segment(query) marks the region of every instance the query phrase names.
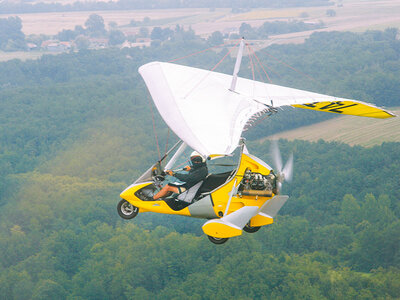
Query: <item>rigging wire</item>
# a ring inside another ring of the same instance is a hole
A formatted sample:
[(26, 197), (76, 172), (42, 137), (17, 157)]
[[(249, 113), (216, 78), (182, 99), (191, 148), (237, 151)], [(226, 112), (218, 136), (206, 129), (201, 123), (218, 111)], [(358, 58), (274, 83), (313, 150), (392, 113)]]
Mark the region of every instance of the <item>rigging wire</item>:
[[(211, 50), (215, 48), (217, 48), (225, 46), (227, 47), (231, 45), (231, 44), (235, 46), (239, 43), (234, 44), (231, 42), (227, 43), (225, 43), (218, 45), (210, 47), (209, 48), (198, 51), (184, 56), (170, 60), (169, 63), (178, 61), (186, 58), (189, 57), (205, 52)], [(240, 43), (240, 40), (239, 41)]]
[[(178, 58), (173, 59), (167, 62), (175, 62), (207, 51), (224, 46), (226, 47), (231, 46), (229, 50), (224, 56), (210, 71), (207, 75), (202, 78), (184, 98), (185, 98), (198, 87), (203, 80), (223, 62), (226, 58), (238, 45), (242, 39), (240, 39), (235, 43), (229, 42), (207, 48)], [(259, 66), (262, 70), (270, 83), (272, 83), (271, 79), (257, 55), (253, 48), (251, 47), (249, 43), (245, 43), (248, 50), (249, 61), (252, 71), (253, 81), (255, 81), (255, 69), (263, 82), (262, 77), (260, 72), (258, 68), (255, 68), (258, 65), (255, 63), (256, 59)], [(151, 105), (151, 102), (147, 94), (147, 96), (149, 103), (152, 116), (153, 129), (155, 137), (159, 158), (161, 161), (161, 155), (159, 143), (157, 134), (155, 126), (155, 119), (153, 109)], [(301, 74), (314, 81), (317, 82), (314, 78), (298, 70), (286, 63), (278, 59), (269, 53), (265, 52), (266, 55), (272, 58), (276, 61), (288, 67), (298, 73)], [(264, 118), (260, 119), (253, 123), (251, 127), (259, 123), (267, 118), (271, 114), (267, 114)], [(170, 133), (170, 128), (168, 128), (168, 132), (167, 136), (165, 153), (167, 153), (168, 147), (168, 141)], [(279, 75), (267, 66), (266, 66), (269, 70), (279, 76)], [(260, 117), (263, 113), (257, 116)]]
[[(245, 126), (244, 131), (246, 131), (253, 127), (257, 124), (264, 120), (271, 115), (272, 111), (268, 108), (264, 109), (264, 110), (257, 113), (250, 118)], [(271, 84), (272, 82), (270, 78), (264, 68), (262, 64), (255, 53), (255, 52), (252, 48), (247, 42), (246, 44), (248, 51), (249, 61), (252, 69), (253, 81), (255, 81), (255, 74), (254, 70), (257, 65), (254, 60), (257, 60), (258, 64), (258, 65), (264, 72), (264, 73)], [(258, 68), (256, 68), (258, 74), (261, 80), (264, 82), (263, 77), (260, 72)], [(265, 114), (267, 114), (264, 118), (260, 119), (260, 117)]]
[(253, 48), (249, 45), (248, 44), (249, 50), (249, 52), (250, 50), (252, 54), (256, 59), (259, 65), (263, 71), (267, 78), (270, 83), (272, 83), (272, 81), (269, 76), (267, 72), (265, 70), (262, 63), (261, 62), (255, 52)]
[(241, 38), (225, 55), (210, 71), (214, 71), (232, 51), (241, 41)]
[[(155, 136), (156, 143), (159, 159), (160, 161), (161, 159), (161, 154), (158, 137), (155, 126), (155, 117), (150, 98), (149, 99), (148, 93), (146, 96), (149, 102), (152, 118), (154, 136)], [(232, 42), (228, 43), (225, 43), (218, 45), (210, 47), (206, 49), (189, 54), (178, 58), (173, 59), (167, 62), (175, 62), (183, 59), (189, 57), (220, 47), (224, 46), (228, 46), (232, 44)], [(210, 71), (214, 71), (222, 62), (232, 51), (236, 46), (240, 43), (241, 39), (239, 41), (234, 44), (233, 45), (233, 46), (225, 55)], [(170, 133), (170, 129), (168, 126), (168, 131), (165, 148), (165, 155), (168, 151), (168, 142)], [(203, 79), (198, 83), (199, 85)], [(195, 89), (198, 86), (196, 85)]]
[[(249, 52), (251, 53), (252, 57), (252, 60), (255, 67), (255, 69), (257, 72), (258, 77), (262, 80), (263, 80), (263, 77), (260, 71), (260, 67), (261, 68), (259, 64), (261, 63), (259, 61), (257, 65), (255, 62), (255, 59), (253, 57), (255, 57), (254, 51), (253, 53), (252, 50), (249, 45)], [(271, 81), (269, 77), (270, 76), (267, 76), (267, 80), (268, 78), (271, 84)]]
[(188, 159), (184, 161), (183, 162), (176, 166), (175, 165), (175, 169), (177, 169), (181, 166), (187, 163), (189, 163), (189, 159)]
[[(265, 52), (267, 56), (271, 57), (272, 58), (278, 62), (288, 67), (298, 73), (305, 76), (313, 81), (318, 83), (318, 81), (312, 77), (300, 71), (286, 63), (276, 58), (270, 54), (266, 52)], [(264, 73), (267, 77), (270, 83), (272, 83), (272, 81), (269, 76), (267, 72), (265, 71), (264, 66), (261, 62), (253, 48), (248, 44), (246, 44), (254, 57), (255, 57), (257, 61), (259, 66), (260, 66)], [(253, 127), (261, 122), (271, 115), (267, 114), (266, 116), (257, 120), (253, 120), (254, 122), (246, 129), (249, 129)], [(269, 70), (273, 72), (274, 71), (267, 66), (266, 66)], [(277, 74), (278, 76), (280, 75), (275, 72), (273, 73)], [(254, 74), (253, 77), (254, 79)]]
[(248, 43), (246, 43), (246, 48), (247, 46), (249, 60), (252, 72), (253, 80), (254, 82), (255, 80), (254, 64), (252, 54)]
[(276, 58), (270, 54), (266, 52), (265, 53), (266, 55), (272, 58), (278, 62), (288, 67), (298, 73), (305, 76), (315, 82), (319, 82), (317, 80), (310, 76), (298, 70), (286, 63)]
[(198, 83), (182, 98), (185, 98), (195, 90), (203, 81), (204, 80), (211, 74), (211, 72), (215, 70), (232, 51), (241, 41), (241, 38), (225, 55), (208, 73), (202, 78), (198, 81)]
[(155, 126), (155, 119), (154, 112), (152, 106), (151, 99), (149, 97), (148, 93), (146, 93), (146, 98), (148, 99), (149, 105), (151, 112), (152, 118), (153, 130), (155, 137), (156, 143), (159, 159), (160, 162), (161, 160), (161, 154), (159, 144), (158, 138)]
[(167, 154), (168, 150), (168, 142), (170, 133), (170, 129), (168, 126), (167, 136), (165, 148), (165, 154)]

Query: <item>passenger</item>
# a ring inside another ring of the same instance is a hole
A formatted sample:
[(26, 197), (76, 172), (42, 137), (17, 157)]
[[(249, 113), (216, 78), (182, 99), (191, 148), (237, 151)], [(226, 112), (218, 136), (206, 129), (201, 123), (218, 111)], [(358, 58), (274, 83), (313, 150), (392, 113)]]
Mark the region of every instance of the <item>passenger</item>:
[(162, 188), (157, 194), (153, 196), (154, 201), (164, 197), (171, 193), (175, 193), (179, 194), (185, 191), (193, 186), (202, 180), (205, 179), (208, 174), (208, 169), (206, 164), (206, 160), (198, 152), (194, 151), (190, 155), (191, 166), (187, 166), (182, 169), (189, 172), (186, 174), (180, 173), (176, 173), (171, 170), (165, 170), (166, 174), (173, 176), (184, 183), (169, 183)]

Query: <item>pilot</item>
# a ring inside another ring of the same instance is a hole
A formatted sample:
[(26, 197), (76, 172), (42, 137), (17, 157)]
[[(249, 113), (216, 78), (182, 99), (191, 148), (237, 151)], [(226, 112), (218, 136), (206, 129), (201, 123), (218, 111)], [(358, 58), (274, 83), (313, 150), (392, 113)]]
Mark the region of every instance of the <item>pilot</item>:
[(193, 186), (205, 178), (208, 174), (208, 170), (205, 158), (196, 151), (193, 151), (190, 156), (191, 166), (189, 165), (182, 169), (189, 172), (186, 174), (180, 173), (176, 173), (171, 170), (166, 170), (165, 173), (178, 179), (184, 183), (169, 183), (162, 188), (157, 194), (153, 196), (154, 200), (167, 196), (170, 192), (179, 194), (185, 191)]

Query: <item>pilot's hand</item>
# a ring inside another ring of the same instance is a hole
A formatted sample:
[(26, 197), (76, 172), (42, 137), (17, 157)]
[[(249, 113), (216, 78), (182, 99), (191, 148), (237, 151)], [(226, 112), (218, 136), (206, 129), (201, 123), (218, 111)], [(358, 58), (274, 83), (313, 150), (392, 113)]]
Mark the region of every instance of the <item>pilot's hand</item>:
[(166, 170), (165, 173), (171, 176), (175, 175), (173, 174), (175, 173), (171, 170)]
[(191, 169), (191, 167), (190, 166), (186, 166), (182, 169), (185, 171), (190, 171)]

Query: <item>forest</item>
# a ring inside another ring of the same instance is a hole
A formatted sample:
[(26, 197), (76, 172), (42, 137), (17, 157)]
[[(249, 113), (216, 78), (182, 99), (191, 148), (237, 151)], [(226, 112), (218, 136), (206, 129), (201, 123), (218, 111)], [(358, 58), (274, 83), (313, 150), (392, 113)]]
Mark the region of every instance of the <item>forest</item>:
[[(293, 182), (284, 186), (284, 190), (290, 197), (273, 224), (253, 234), (246, 233), (221, 245), (211, 244), (201, 230), (204, 220), (144, 213), (130, 221), (122, 220), (116, 210), (120, 192), (143, 172), (157, 159), (151, 112), (155, 110), (136, 68), (152, 60), (168, 61), (208, 48), (208, 43), (192, 34), (147, 48), (88, 50), (26, 61), (14, 60), (0, 63), (0, 285), (0, 299), (322, 299), (398, 299), (400, 292), (400, 143), (385, 143), (369, 148), (336, 143), (279, 140), (284, 159), (293, 151), (295, 159)], [(326, 32), (313, 34), (303, 45), (274, 45), (256, 52), (273, 83), (365, 101), (388, 107), (398, 106), (400, 94), (400, 43), (395, 29), (359, 33)], [(272, 133), (334, 117), (323, 113), (286, 109), (260, 122), (245, 134), (250, 152), (266, 161), (271, 161), (269, 142), (260, 139)], [(219, 48), (175, 62), (210, 69), (216, 65), (228, 50)], [(165, 147), (166, 126), (156, 113), (155, 124), (161, 148)], [(231, 73), (235, 61), (228, 57), (215, 71)], [(239, 75), (252, 78), (251, 68), (244, 67)], [(250, 61), (243, 58), (243, 66)]]

